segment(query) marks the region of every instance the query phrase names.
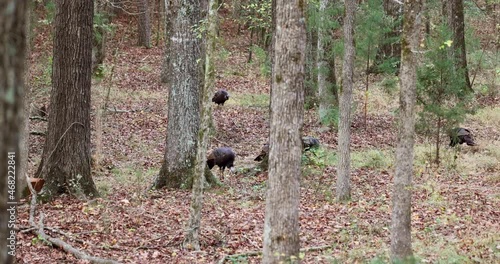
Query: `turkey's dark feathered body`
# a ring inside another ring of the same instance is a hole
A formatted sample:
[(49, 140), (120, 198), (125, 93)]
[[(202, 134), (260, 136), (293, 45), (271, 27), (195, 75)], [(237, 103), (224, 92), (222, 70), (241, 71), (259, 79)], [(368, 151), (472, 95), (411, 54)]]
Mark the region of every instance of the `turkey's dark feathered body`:
[(450, 142), (449, 146), (453, 147), (457, 145), (461, 145), (461, 144), (465, 143), (469, 146), (475, 146), (476, 144), (473, 139), (472, 133), (468, 129), (459, 127), (460, 128), (455, 128), (453, 129), (449, 132)]
[(265, 144), (262, 149), (260, 154), (253, 160), (255, 161), (261, 161), (268, 155), (269, 151), (269, 144)]
[(226, 168), (230, 168), (234, 166), (235, 154), (231, 148), (227, 147), (221, 147), (213, 150), (207, 158), (207, 164), (210, 170), (211, 169), (216, 165), (219, 166), (219, 167), (222, 172)]
[[(307, 151), (311, 149), (311, 148), (315, 148), (319, 147), (320, 143), (319, 140), (313, 137), (309, 136), (304, 136), (306, 137), (302, 137), (302, 145), (304, 150)], [(261, 152), (254, 160), (255, 161), (261, 161), (265, 159), (269, 152), (269, 144), (267, 143), (262, 147)]]
[(223, 90), (218, 90), (214, 95), (212, 99), (212, 103), (213, 102), (219, 105), (224, 105), (225, 101), (227, 101), (229, 98), (229, 93), (225, 90), (221, 89)]

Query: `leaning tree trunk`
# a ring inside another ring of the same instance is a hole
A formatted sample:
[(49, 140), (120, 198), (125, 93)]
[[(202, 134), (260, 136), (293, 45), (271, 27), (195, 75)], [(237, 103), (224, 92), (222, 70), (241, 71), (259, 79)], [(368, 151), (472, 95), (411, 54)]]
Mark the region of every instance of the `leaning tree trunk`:
[(304, 21), (305, 9), (301, 0), (276, 0), (276, 28), (282, 29), (275, 32), (275, 48), (272, 80), (270, 137), (269, 172), (264, 231), (263, 252), (262, 263), (295, 263), (300, 262), (299, 216), (300, 186), (301, 171), (300, 167), (302, 150), (301, 131), (303, 120), (306, 32)]
[[(169, 87), (168, 108), (168, 118), (166, 148), (162, 167), (154, 185), (155, 188), (169, 187), (171, 188), (190, 187), (195, 171), (196, 152), (198, 141), (198, 134), (200, 122), (200, 92), (203, 86), (203, 64), (199, 61), (202, 55), (201, 48), (202, 41), (193, 29), (202, 18), (199, 0), (170, 0), (167, 8), (170, 14), (166, 26), (167, 30), (168, 42), (165, 61), (167, 62), (167, 83)], [(186, 10), (189, 10), (189, 15), (185, 14)]]
[(343, 76), (341, 94), (339, 102), (340, 108), (339, 124), (338, 147), (339, 158), (337, 170), (337, 182), (336, 197), (338, 201), (344, 201), (349, 200), (351, 196), (350, 177), (350, 136), (351, 114), (351, 110), (353, 87), (353, 73), (355, 53), (354, 40), (354, 24), (356, 4), (356, 0), (345, 0), (345, 7), (344, 34), (345, 49), (343, 67)]
[(464, 13), (463, 0), (447, 0), (443, 3), (444, 7), (444, 11), (446, 12), (448, 26), (452, 32), (453, 36), (452, 50), (453, 56), (455, 60), (455, 70), (462, 72), (465, 82), (466, 86), (469, 91), (473, 91), (470, 80), (468, 71), (466, 55), (465, 36), (465, 30)]
[(140, 0), (137, 2), (138, 6), (139, 15), (138, 24), (138, 45), (143, 47), (150, 48), (151, 46), (150, 38), (151, 36), (151, 28), (150, 17), (149, 4), (148, 0)]
[(16, 177), (23, 177), (19, 174), (20, 160), (24, 157), (20, 157), (20, 134), (24, 125), (23, 104), (25, 57), (26, 41), (27, 37), (26, 28), (26, 19), (27, 1), (15, 0), (0, 1), (0, 117), (0, 126), (2, 132), (0, 138), (0, 246), (0, 263), (13, 263), (16, 255), (16, 236), (12, 216), (16, 217)]
[(53, 74), (52, 78), (53, 86), (51, 94), (48, 122), (48, 130), (41, 163), (37, 172), (37, 176), (45, 179), (44, 192), (43, 198), (49, 199), (64, 192), (79, 196), (83, 195), (89, 198), (99, 195), (91, 177), (90, 154), (90, 110), (92, 53), (93, 13), (93, 1), (56, 0), (55, 28), (53, 62)]
[(184, 247), (200, 250), (199, 236), (201, 219), (201, 211), (203, 203), (203, 193), (205, 176), (206, 162), (207, 158), (206, 154), (212, 129), (212, 106), (211, 97), (212, 91), (215, 86), (215, 65), (214, 61), (216, 49), (217, 27), (217, 0), (209, 0), (208, 26), (206, 40), (205, 73), (203, 90), (201, 91), (200, 128), (198, 135), (199, 142), (196, 155), (195, 173), (193, 183), (190, 216), (184, 241)]
[(401, 44), (402, 46), (400, 84), (400, 106), (398, 128), (399, 132), (398, 145), (396, 151), (396, 159), (393, 192), (393, 204), (391, 230), (391, 257), (393, 261), (404, 261), (400, 263), (406, 263), (412, 259), (411, 231), (411, 203), (412, 183), (414, 152), (415, 112), (417, 63), (416, 52), (418, 46), (420, 29), (420, 16), (422, 9), (422, 0), (405, 0), (405, 7), (403, 21), (403, 32)]

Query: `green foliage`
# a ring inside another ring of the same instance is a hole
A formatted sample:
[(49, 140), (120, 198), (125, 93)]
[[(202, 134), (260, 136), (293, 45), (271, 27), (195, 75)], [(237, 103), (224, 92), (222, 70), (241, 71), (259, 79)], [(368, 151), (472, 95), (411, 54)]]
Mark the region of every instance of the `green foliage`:
[(45, 5), (46, 13), (46, 18), (43, 20), (38, 21), (42, 24), (49, 25), (54, 21), (54, 19), (56, 10), (56, 6), (54, 1), (47, 1)]
[(338, 128), (339, 116), (339, 108), (335, 107), (330, 107), (332, 108), (327, 109), (325, 113), (319, 113), (320, 118), (320, 122), (324, 125), (328, 126), (332, 126), (337, 129)]
[(272, 9), (271, 11), (272, 4), (272, 0), (249, 0), (247, 4), (242, 6), (242, 18), (240, 21), (241, 24), (247, 25), (249, 29), (260, 31), (271, 32), (270, 28), (272, 23)]
[(353, 152), (351, 156), (352, 162), (352, 166), (355, 168), (361, 168), (378, 169), (385, 170), (389, 169), (393, 166), (394, 160), (392, 153), (388, 151), (384, 151), (376, 149), (369, 149), (365, 151)]
[(251, 63), (258, 65), (260, 69), (261, 76), (266, 77), (270, 77), (271, 71), (271, 62), (266, 51), (262, 48), (260, 46), (254, 45), (251, 48), (255, 56), (255, 59), (251, 61), (253, 62)]
[[(391, 38), (387, 38), (387, 33), (389, 33), (400, 20), (394, 21), (384, 13), (383, 0), (369, 0), (360, 5), (360, 9), (357, 14), (357, 20), (355, 32), (356, 56), (359, 60), (358, 63), (364, 65), (368, 59), (374, 62), (378, 47), (388, 43), (394, 43), (399, 41), (399, 36)], [(384, 72), (393, 73), (397, 69), (398, 61), (393, 58), (389, 58), (389, 60), (381, 63), (379, 70)]]
[(391, 96), (395, 94), (398, 90), (398, 88), (399, 78), (395, 76), (391, 76), (383, 79), (381, 83), (381, 86), (384, 92)]
[(103, 38), (103, 34), (112, 33), (113, 33), (115, 29), (114, 25), (110, 23), (110, 19), (108, 14), (104, 13), (95, 13), (94, 16), (93, 27), (94, 39), (97, 43), (101, 43)]
[(417, 77), (418, 81), (417, 86), (417, 102), (423, 108), (419, 113), (419, 118), (417, 126), (417, 131), (419, 130), (433, 136), (437, 143), (438, 131), (447, 131), (464, 120), (467, 114), (473, 112), (471, 105), (472, 95), (467, 88), (463, 72), (459, 69), (455, 70), (453, 56), (451, 55), (451, 34), (443, 24), (438, 28), (437, 35), (430, 38), (428, 42), (429, 51), (426, 53), (425, 62), (418, 70)]

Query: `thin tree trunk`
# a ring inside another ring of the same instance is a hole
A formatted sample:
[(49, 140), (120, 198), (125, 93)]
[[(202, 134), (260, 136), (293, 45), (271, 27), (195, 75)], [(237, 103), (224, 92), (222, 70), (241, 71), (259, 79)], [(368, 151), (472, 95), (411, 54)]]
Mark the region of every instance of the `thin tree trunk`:
[(89, 2), (65, 0), (57, 0), (56, 5), (53, 68), (53, 86), (51, 94), (48, 122), (48, 130), (41, 163), (37, 172), (37, 176), (46, 180), (43, 191), (45, 200), (63, 193), (70, 193), (77, 196), (96, 197), (98, 193), (91, 177), (90, 154), (90, 101), (93, 29), (93, 1)]
[(338, 201), (346, 201), (351, 198), (350, 173), (350, 137), (351, 111), (353, 87), (353, 73), (355, 53), (354, 40), (354, 25), (356, 4), (356, 0), (345, 0), (345, 6), (344, 35), (345, 49), (343, 67), (342, 89), (340, 99), (339, 135), (338, 136), (338, 152), (339, 160), (337, 170), (337, 180), (336, 197)]
[(20, 151), (21, 143), (21, 133), (23, 129), (25, 120), (23, 112), (25, 59), (27, 39), (26, 24), (26, 11), (28, 7), (27, 1), (17, 0), (8, 0), (0, 2), (0, 117), (0, 125), (1, 129), (0, 140), (0, 235), (0, 263), (13, 263), (16, 255), (16, 234), (14, 228), (16, 213), (17, 192), (16, 177), (21, 177), (19, 170), (25, 171), (20, 162), (23, 158)]
[(199, 143), (196, 155), (195, 174), (193, 182), (190, 216), (187, 227), (185, 238), (183, 243), (185, 248), (192, 248), (196, 250), (200, 250), (199, 236), (201, 219), (201, 211), (203, 203), (203, 193), (205, 177), (205, 171), (207, 167), (206, 162), (207, 158), (206, 154), (212, 129), (212, 104), (211, 99), (212, 91), (215, 86), (215, 65), (214, 61), (216, 50), (217, 26), (217, 0), (210, 0), (209, 4), (208, 23), (208, 28), (206, 38), (205, 79), (203, 89), (201, 92), (200, 130), (198, 134), (198, 139)]
[(463, 72), (463, 74), (466, 86), (469, 91), (473, 92), (469, 76), (466, 57), (465, 34), (464, 9), (463, 4), (463, 0), (447, 0), (443, 2), (443, 8), (447, 18), (447, 23), (453, 35), (452, 52), (453, 56), (455, 60), (455, 69)]
[(396, 261), (413, 262), (411, 239), (411, 202), (414, 150), (415, 114), (417, 62), (416, 53), (418, 46), (420, 31), (420, 23), (422, 8), (422, 0), (405, 0), (405, 6), (403, 22), (402, 49), (401, 57), (400, 106), (398, 129), (399, 133), (398, 144), (396, 151), (396, 159), (393, 192), (393, 204), (391, 230), (391, 260)]
[(302, 150), (301, 131), (303, 120), (306, 34), (305, 25), (305, 8), (301, 0), (276, 0), (275, 18), (276, 28), (282, 29), (275, 32), (274, 48), (275, 48), (272, 79), (270, 142), (269, 165), (269, 175), (264, 228), (263, 255), (262, 263), (300, 263), (299, 214), (300, 188), (300, 180), (301, 172), (300, 167)]
[(138, 6), (139, 13), (138, 26), (138, 45), (141, 46), (148, 48), (151, 48), (151, 44), (150, 40), (151, 36), (150, 10), (149, 9), (149, 0), (140, 0), (137, 2)]

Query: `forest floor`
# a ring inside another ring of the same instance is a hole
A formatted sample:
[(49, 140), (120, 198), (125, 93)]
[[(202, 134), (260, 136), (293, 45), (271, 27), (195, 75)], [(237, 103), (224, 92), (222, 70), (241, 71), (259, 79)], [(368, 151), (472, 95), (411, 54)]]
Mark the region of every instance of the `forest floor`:
[[(108, 48), (107, 74), (113, 71), (113, 79), (95, 80), (92, 93), (93, 119), (92, 141), (94, 159), (93, 178), (102, 197), (91, 201), (82, 201), (66, 196), (36, 208), (45, 214), (45, 226), (62, 230), (68, 237), (48, 230), (48, 234), (58, 237), (92, 255), (128, 263), (218, 263), (225, 257), (226, 263), (259, 263), (262, 244), (267, 173), (253, 160), (267, 140), (269, 129), (269, 78), (262, 75), (258, 55), (254, 63), (247, 64), (249, 38), (245, 30), (238, 36), (236, 25), (228, 20), (223, 21), (217, 66), (217, 88), (226, 88), (232, 96), (223, 107), (214, 107), (213, 115), (218, 128), (210, 147), (231, 146), (237, 154), (235, 175), (226, 174), (221, 187), (212, 187), (205, 192), (201, 230), (201, 251), (182, 249), (183, 234), (189, 213), (191, 190), (164, 190), (146, 192), (160, 168), (165, 149), (167, 121), (167, 88), (159, 82), (163, 49), (157, 46), (147, 49), (135, 46), (136, 34), (125, 17), (115, 21), (117, 28)], [(359, 103), (352, 123), (352, 202), (336, 203), (335, 198), (337, 131), (318, 123), (316, 109), (306, 110), (303, 132), (320, 139), (321, 147), (315, 154), (304, 154), (300, 212), (301, 247), (304, 251), (303, 263), (384, 263), (388, 261), (389, 249), (392, 184), (394, 173), (394, 150), (397, 137), (394, 114), (398, 100), (397, 94), (389, 95), (380, 90), (381, 76), (371, 77), (367, 122), (365, 126), (361, 109), (363, 90), (361, 82), (356, 85), (356, 99)], [(442, 146), (442, 161), (439, 167), (430, 164), (432, 145), (425, 136), (417, 136), (414, 185), (412, 201), (412, 236), (415, 255), (423, 263), (499, 263), (500, 258), (500, 112), (498, 97), (487, 100), (476, 116), (469, 117), (463, 125), (473, 130), (479, 146), (471, 148), (448, 149), (445, 137)], [(48, 28), (40, 27), (35, 38), (30, 67), (34, 106), (39, 107), (49, 102), (51, 42)], [(49, 246), (28, 231), (18, 234), (17, 263), (85, 263), (60, 249)], [(44, 137), (30, 135), (30, 176), (35, 171), (41, 156)], [(29, 207), (27, 203), (19, 208), (19, 226), (28, 227)], [(96, 114), (103, 104), (109, 88), (110, 94), (108, 108), (113, 110), (102, 119)], [(48, 123), (31, 119), (30, 131), (45, 131)]]

